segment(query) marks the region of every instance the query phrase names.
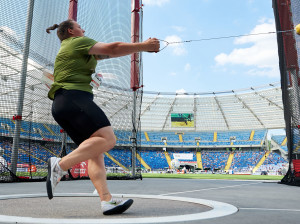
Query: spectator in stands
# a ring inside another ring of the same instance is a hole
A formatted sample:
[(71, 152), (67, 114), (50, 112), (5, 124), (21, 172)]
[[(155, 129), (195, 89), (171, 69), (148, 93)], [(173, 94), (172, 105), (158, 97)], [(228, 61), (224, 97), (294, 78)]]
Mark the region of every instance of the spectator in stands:
[(100, 196), (102, 210), (104, 215), (121, 213), (128, 209), (133, 202), (131, 199), (125, 201), (113, 199), (107, 187), (103, 153), (108, 151), (115, 146), (116, 140), (113, 130), (109, 121), (104, 113), (93, 101), (92, 87), (90, 86), (91, 76), (95, 71), (97, 60), (106, 59), (128, 55), (139, 52), (158, 52), (160, 47), (159, 40), (155, 38), (150, 38), (142, 43), (126, 43), (122, 42), (106, 43), (101, 43), (84, 36), (85, 31), (75, 20), (66, 20), (58, 25), (56, 24), (46, 30), (48, 34), (52, 30), (58, 29), (57, 35), (61, 42), (61, 47), (56, 58), (54, 66), (54, 82), (47, 96), (53, 101), (52, 110), (53, 117), (57, 122), (68, 134), (71, 138), (78, 146), (73, 152), (62, 158), (51, 157), (48, 162), (48, 167), (47, 190), (49, 199), (53, 198), (53, 191), (62, 176), (66, 174), (68, 169), (81, 162), (88, 160), (88, 170), (89, 176)]

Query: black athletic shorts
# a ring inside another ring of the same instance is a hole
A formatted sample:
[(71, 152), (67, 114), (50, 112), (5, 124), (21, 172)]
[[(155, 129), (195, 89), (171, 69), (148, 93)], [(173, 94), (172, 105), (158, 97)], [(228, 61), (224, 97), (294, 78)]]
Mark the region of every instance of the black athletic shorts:
[(93, 98), (93, 94), (85, 91), (75, 90), (70, 90), (60, 89), (56, 91), (54, 99), (52, 106), (52, 114), (57, 123), (63, 128), (74, 142), (79, 145), (85, 140), (89, 138), (94, 132), (101, 128), (111, 125), (108, 119), (103, 111), (94, 103)]

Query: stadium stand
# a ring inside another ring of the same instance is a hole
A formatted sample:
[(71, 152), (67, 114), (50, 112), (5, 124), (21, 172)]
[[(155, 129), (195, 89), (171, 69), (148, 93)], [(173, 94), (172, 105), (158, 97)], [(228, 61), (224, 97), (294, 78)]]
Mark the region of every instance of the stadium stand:
[(201, 152), (202, 156), (202, 163), (203, 169), (215, 170), (220, 169), (224, 169), (230, 153), (226, 151), (216, 151), (210, 150), (204, 151), (204, 150)]
[(252, 170), (257, 164), (263, 155), (265, 154), (264, 151), (256, 150), (257, 151), (252, 150), (248, 150), (246, 151), (238, 151), (234, 153), (234, 155), (231, 167), (234, 172), (239, 172)]
[[(249, 172), (256, 166), (265, 154), (265, 152), (261, 150), (242, 149), (233, 151), (212, 149), (206, 149), (199, 152), (202, 168), (205, 170), (225, 170), (225, 167), (229, 160), (231, 154), (233, 157), (228, 169), (233, 170), (233, 173), (240, 172)], [(59, 142), (55, 145), (47, 143), (48, 144), (42, 144), (42, 142), (31, 143), (30, 148), (27, 142), (25, 141), (20, 144), (19, 157), (19, 164), (25, 164), (29, 162), (36, 165), (38, 169), (46, 166), (46, 159), (54, 155), (57, 156), (61, 151), (61, 146)], [(168, 154), (172, 161), (175, 153), (192, 154), (192, 159), (188, 162), (193, 162), (199, 166), (196, 151), (197, 150), (169, 149), (167, 153), (161, 148), (157, 148), (155, 149), (143, 149), (138, 151), (139, 155), (146, 165), (141, 164), (142, 167), (148, 170), (167, 170), (170, 166), (167, 157)], [(130, 148), (126, 148), (116, 148), (108, 152), (105, 156), (105, 162), (107, 167), (121, 167), (125, 170), (130, 170), (131, 166), (131, 152)], [(266, 170), (279, 170), (286, 161), (281, 156), (276, 153), (271, 153), (265, 160), (261, 167), (257, 170), (258, 172)], [(2, 141), (0, 145), (4, 150), (3, 156), (8, 163), (10, 163), (10, 155), (12, 148), (12, 142), (7, 140), (8, 141)], [(71, 146), (67, 146), (67, 153), (73, 150)], [(140, 161), (136, 162), (140, 165)]]
[(278, 154), (274, 152), (271, 152), (267, 158), (266, 158), (264, 162), (257, 170), (257, 172), (264, 172), (276, 174), (280, 174), (282, 175), (283, 170), (285, 167), (287, 163), (287, 161), (282, 157)]
[(287, 143), (286, 139), (286, 135), (274, 135), (270, 138), (272, 138), (272, 140), (274, 140), (281, 148), (282, 149), (286, 152), (287, 152), (287, 146), (286, 142)]
[[(264, 154), (262, 147), (267, 135), (267, 129), (259, 130), (214, 131), (198, 132), (193, 131), (175, 132), (148, 131), (140, 132), (141, 145), (144, 149), (139, 150), (136, 164), (147, 170), (165, 170), (169, 168), (172, 160), (174, 159), (174, 153), (181, 153), (192, 154), (192, 159), (188, 162), (193, 162), (198, 167), (205, 170), (233, 170), (233, 172), (249, 171), (257, 166)], [(53, 156), (58, 156), (61, 152), (61, 140), (62, 136), (61, 129), (58, 125), (24, 121), (22, 124), (21, 135), (23, 140), (19, 152), (19, 163), (24, 164), (28, 163), (35, 164), (37, 168), (46, 166), (46, 158)], [(131, 131), (121, 130), (115, 130), (117, 142), (116, 148), (105, 154), (105, 162), (107, 167), (115, 168), (120, 167), (125, 171), (131, 169), (131, 157), (130, 142)], [(261, 166), (257, 171), (269, 169), (279, 169), (281, 165), (286, 161), (276, 153), (271, 153)], [(12, 137), (14, 125), (14, 121), (6, 118), (0, 118), (1, 123), (0, 132), (8, 137)], [(3, 156), (9, 164), (12, 147), (11, 141), (2, 141), (1, 146), (4, 150)], [(271, 138), (283, 147), (285, 136), (274, 136)], [(76, 147), (68, 144), (65, 152), (68, 153)], [(34, 139), (37, 141), (30, 144), (30, 148), (26, 139)], [(58, 143), (54, 144), (48, 144), (49, 140)], [(198, 159), (196, 151), (197, 147), (202, 150), (198, 152)], [(71, 139), (68, 137), (67, 142), (72, 143)], [(163, 151), (164, 147), (168, 151)]]
[[(237, 146), (241, 145), (245, 146), (249, 145), (261, 145), (266, 136), (267, 130), (240, 130), (238, 131), (207, 132), (184, 132), (180, 133), (174, 132), (163, 132), (149, 131), (141, 133), (141, 145), (150, 146), (162, 146), (166, 145), (171, 146), (186, 147), (197, 146), (196, 140), (198, 137), (200, 146), (230, 146), (232, 145)], [(61, 138), (61, 129), (58, 125), (24, 121), (22, 123), (21, 136), (24, 138), (29, 138), (42, 140), (59, 141)], [(115, 130), (115, 133), (118, 145), (130, 145), (131, 131)], [(12, 120), (5, 118), (0, 118), (1, 124), (1, 133), (5, 133), (7, 137), (12, 135), (14, 128), (14, 124)], [(250, 137), (252, 132), (255, 132), (253, 139)], [(217, 138), (214, 138), (214, 133), (217, 133)], [(162, 141), (166, 138), (166, 144)], [(71, 142), (70, 137), (67, 142)], [(145, 134), (145, 133), (147, 133), (147, 138)], [(234, 137), (234, 140), (230, 139)]]
[(285, 160), (279, 155), (277, 153), (271, 152), (268, 157), (263, 164), (264, 165), (268, 165), (272, 164), (276, 165), (288, 162)]
[(129, 168), (131, 167), (131, 162), (130, 160), (131, 156), (131, 151), (128, 149), (112, 149), (114, 150), (110, 150), (107, 155), (106, 153), (105, 160), (106, 166), (109, 166), (114, 167), (120, 164), (116, 164), (111, 158), (109, 160), (108, 154), (121, 164), (123, 168), (124, 167)]
[(141, 149), (140, 154), (143, 159), (151, 168), (152, 169), (161, 169), (168, 168), (169, 166), (164, 153), (162, 149), (158, 150), (148, 149), (150, 150), (142, 150)]
[[(142, 139), (142, 145), (155, 146), (164, 146), (163, 139), (166, 139), (166, 146), (191, 147), (197, 147), (197, 138), (198, 140), (199, 146), (206, 146), (210, 147), (221, 146), (242, 146), (254, 146), (252, 145), (261, 146), (266, 136), (267, 130), (246, 130), (242, 131), (233, 131), (211, 132), (159, 132), (147, 131), (147, 140), (143, 132)], [(250, 138), (252, 132), (255, 133), (253, 137), (254, 138)], [(214, 133), (217, 133), (217, 138), (214, 138)], [(234, 140), (230, 139), (234, 137)]]

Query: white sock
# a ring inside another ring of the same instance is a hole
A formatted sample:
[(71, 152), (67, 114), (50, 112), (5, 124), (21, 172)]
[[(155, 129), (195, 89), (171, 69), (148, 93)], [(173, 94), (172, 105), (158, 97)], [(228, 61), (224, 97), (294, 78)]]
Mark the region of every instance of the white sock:
[(63, 171), (59, 164), (59, 161), (60, 163), (61, 159), (59, 159), (56, 164), (56, 165), (58, 169), (58, 171), (64, 172), (66, 171)]

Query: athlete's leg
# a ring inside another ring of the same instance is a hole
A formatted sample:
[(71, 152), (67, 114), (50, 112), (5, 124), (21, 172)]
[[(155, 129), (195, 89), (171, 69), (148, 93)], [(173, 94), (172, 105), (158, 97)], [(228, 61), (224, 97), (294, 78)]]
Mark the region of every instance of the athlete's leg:
[(108, 201), (111, 199), (111, 195), (107, 187), (106, 178), (106, 174), (104, 161), (104, 157), (103, 153), (108, 151), (114, 147), (116, 140), (114, 133), (111, 126), (107, 126), (96, 131), (91, 137), (80, 144), (79, 147), (69, 154), (62, 158), (59, 164), (63, 170), (67, 170), (76, 164), (88, 160), (88, 170), (89, 176), (95, 187), (102, 201)]
[(73, 166), (83, 161), (85, 161), (89, 159), (97, 159), (99, 156), (101, 154), (108, 151), (114, 147), (116, 143), (116, 138), (113, 131), (111, 126), (107, 126), (99, 129), (87, 139), (80, 144), (79, 147), (64, 157), (62, 159), (59, 164), (60, 166), (63, 170), (67, 170)]
[(92, 182), (100, 197), (101, 201), (107, 201), (111, 200), (112, 197), (107, 186), (106, 173), (104, 161), (104, 156), (103, 154), (99, 154), (101, 155), (97, 158), (93, 158), (88, 160), (88, 172), (90, 179)]
[(82, 91), (70, 91), (62, 90), (56, 94), (53, 106), (53, 115), (56, 120), (78, 146), (76, 149), (61, 159), (59, 163), (60, 168), (65, 171), (77, 164), (83, 161), (88, 161), (88, 170), (89, 176), (94, 185), (97, 190), (102, 201), (108, 201), (111, 199), (111, 195), (108, 190), (106, 182), (106, 174), (103, 153), (108, 151), (114, 147), (116, 143), (116, 138), (109, 121), (103, 111), (93, 102), (90, 94)]

